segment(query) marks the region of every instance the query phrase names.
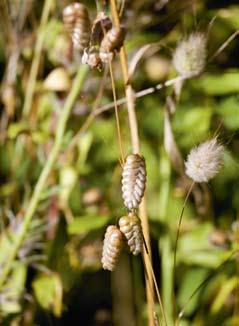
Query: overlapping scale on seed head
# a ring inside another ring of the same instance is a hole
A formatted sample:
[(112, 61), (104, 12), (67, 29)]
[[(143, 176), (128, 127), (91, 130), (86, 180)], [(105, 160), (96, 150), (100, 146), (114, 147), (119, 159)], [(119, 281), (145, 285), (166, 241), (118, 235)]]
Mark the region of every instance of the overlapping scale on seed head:
[(143, 157), (138, 154), (131, 154), (127, 156), (126, 161), (123, 168), (122, 179), (122, 193), (125, 206), (130, 210), (138, 208), (144, 194), (146, 183), (146, 170), (145, 161)]
[(103, 246), (102, 258), (101, 260), (103, 268), (107, 270), (112, 271), (115, 269), (122, 247), (123, 243), (123, 236), (121, 232), (116, 226), (112, 225), (109, 225), (107, 229), (105, 235)]
[(124, 27), (122, 26), (118, 26), (120, 27), (112, 27), (105, 35), (101, 43), (99, 52), (101, 60), (106, 63), (112, 59), (114, 55), (115, 51), (119, 51), (123, 44), (126, 32)]
[(70, 34), (72, 39), (73, 44), (75, 48), (83, 52), (83, 50), (89, 46), (91, 29), (91, 24), (87, 8), (82, 4), (80, 3), (73, 3), (64, 8), (63, 13), (63, 22), (66, 29)]
[(134, 255), (138, 255), (141, 251), (142, 253), (143, 243), (143, 237), (140, 219), (133, 213), (130, 213), (126, 216), (124, 216), (119, 219), (119, 226), (120, 230), (124, 235), (127, 241), (130, 251)]

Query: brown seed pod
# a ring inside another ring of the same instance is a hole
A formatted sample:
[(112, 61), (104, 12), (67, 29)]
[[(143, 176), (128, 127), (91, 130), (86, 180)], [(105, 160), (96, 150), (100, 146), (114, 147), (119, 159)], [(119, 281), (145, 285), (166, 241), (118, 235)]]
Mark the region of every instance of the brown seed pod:
[(122, 193), (124, 201), (124, 205), (130, 210), (138, 208), (139, 205), (144, 194), (146, 183), (146, 171), (145, 160), (141, 155), (137, 154), (131, 154), (127, 156), (126, 161), (123, 168), (122, 179)]
[(115, 269), (122, 247), (123, 243), (123, 236), (120, 230), (115, 226), (112, 225), (107, 228), (105, 235), (103, 246), (102, 258), (101, 260), (103, 268), (107, 270), (112, 271)]
[(87, 47), (88, 47), (90, 40), (90, 34), (91, 24), (87, 8), (82, 4), (80, 3), (73, 3), (64, 8), (63, 13), (63, 22), (67, 31), (71, 34), (72, 41), (75, 48), (81, 51), (82, 51)]
[(106, 12), (99, 12), (97, 15), (97, 16), (92, 25), (91, 36), (91, 45), (99, 45), (101, 42), (105, 34), (112, 28), (112, 24), (111, 19), (104, 13)]
[(85, 49), (83, 54), (82, 57), (82, 64), (87, 64), (92, 68), (96, 68), (100, 70), (101, 70), (102, 66), (102, 64), (101, 60), (99, 56), (99, 53), (97, 49), (93, 47), (92, 47), (88, 49)]
[(119, 26), (121, 27), (114, 27), (109, 30), (104, 37), (101, 43), (99, 52), (101, 60), (106, 63), (112, 59), (115, 52), (115, 51), (119, 51), (123, 44), (126, 32), (124, 26)]
[(133, 255), (138, 255), (141, 251), (142, 253), (143, 243), (143, 235), (141, 226), (141, 222), (140, 220), (134, 213), (130, 212), (127, 216), (124, 216), (119, 219), (119, 226), (120, 230), (124, 235), (126, 237), (129, 248)]

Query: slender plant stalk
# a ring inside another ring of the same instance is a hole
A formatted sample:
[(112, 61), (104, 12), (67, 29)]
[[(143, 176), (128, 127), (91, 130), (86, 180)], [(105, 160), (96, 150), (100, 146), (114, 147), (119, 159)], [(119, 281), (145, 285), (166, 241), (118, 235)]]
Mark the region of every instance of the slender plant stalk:
[(29, 77), (26, 90), (25, 99), (23, 107), (23, 117), (27, 118), (29, 114), (31, 109), (33, 97), (36, 81), (38, 71), (40, 60), (42, 50), (45, 34), (44, 29), (48, 19), (51, 7), (54, 2), (54, 0), (45, 0), (41, 18), (40, 26), (38, 31), (37, 32), (37, 38), (35, 47), (34, 52), (34, 57), (32, 63)]
[[(162, 236), (160, 238), (159, 243), (159, 247), (161, 254), (161, 261), (162, 267), (161, 266), (162, 291), (162, 296), (168, 323), (169, 325), (173, 324), (173, 308), (172, 304), (173, 290), (173, 258), (171, 250), (172, 246), (171, 239), (168, 231)], [(170, 161), (167, 155), (163, 149), (160, 153), (161, 160), (160, 161), (160, 173), (162, 182), (161, 182), (159, 202), (160, 212), (160, 219), (163, 223), (167, 224), (167, 211), (170, 189), (171, 166)]]
[(81, 66), (76, 76), (74, 83), (70, 92), (63, 107), (57, 124), (56, 131), (55, 141), (47, 160), (45, 165), (42, 171), (35, 187), (23, 220), (21, 227), (14, 240), (11, 251), (9, 253), (8, 259), (6, 263), (2, 269), (0, 276), (0, 290), (3, 285), (6, 279), (10, 272), (18, 251), (23, 241), (28, 230), (29, 225), (35, 213), (43, 191), (48, 179), (48, 177), (53, 168), (61, 147), (66, 127), (66, 124), (72, 109), (74, 103), (80, 90), (87, 75), (88, 70), (88, 66)]
[[(120, 49), (120, 58), (123, 76), (125, 85), (125, 89), (127, 102), (127, 106), (131, 137), (132, 148), (134, 153), (139, 153), (140, 149), (137, 120), (135, 110), (135, 99), (133, 90), (129, 80), (128, 66), (126, 54), (124, 46)], [(145, 239), (147, 247), (149, 252), (147, 253), (144, 247), (143, 255), (145, 259), (146, 273), (148, 277), (146, 275), (146, 293), (148, 306), (149, 320), (149, 326), (156, 324), (154, 322), (155, 307), (154, 298), (152, 291), (153, 287), (153, 280), (150, 265), (151, 267), (151, 258), (150, 241), (148, 220), (145, 200), (144, 197), (140, 206), (140, 216), (142, 220), (142, 226)], [(115, 26), (120, 26), (120, 21), (115, 0), (110, 0), (111, 10), (112, 15)]]
[(114, 77), (113, 71), (112, 62), (110, 62), (109, 65), (110, 74), (112, 87), (113, 97), (115, 105), (115, 113), (117, 129), (118, 141), (120, 150), (121, 158), (121, 163), (123, 166), (124, 162), (124, 154), (122, 141), (121, 132), (119, 117), (118, 112), (118, 107), (116, 103), (117, 99), (115, 86)]
[[(173, 268), (174, 286), (176, 282), (176, 270), (177, 252), (178, 242), (180, 234), (180, 230), (184, 212), (188, 199), (195, 184), (195, 183), (196, 182), (192, 181), (185, 198), (182, 208), (179, 218), (178, 226), (177, 231), (175, 243), (174, 254), (173, 264)], [(177, 313), (176, 298), (175, 291), (174, 294), (174, 310), (175, 320), (177, 320)]]
[(96, 116), (95, 112), (97, 109), (101, 101), (103, 95), (106, 79), (108, 72), (107, 66), (105, 70), (104, 68), (104, 73), (102, 78), (100, 82), (99, 88), (95, 99), (92, 106), (92, 110), (79, 130), (76, 134), (72, 139), (69, 144), (67, 150), (67, 152), (71, 152), (78, 143), (79, 139), (83, 133), (87, 132), (86, 131), (90, 126), (94, 120)]

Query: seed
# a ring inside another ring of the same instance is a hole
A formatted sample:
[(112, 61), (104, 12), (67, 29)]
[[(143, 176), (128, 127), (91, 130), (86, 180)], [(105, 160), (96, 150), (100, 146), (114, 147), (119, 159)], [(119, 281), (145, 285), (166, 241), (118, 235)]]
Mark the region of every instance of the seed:
[(122, 179), (122, 193), (124, 201), (124, 205), (130, 210), (138, 208), (139, 205), (144, 194), (146, 183), (146, 170), (145, 161), (143, 157), (138, 154), (131, 154), (127, 156), (126, 161), (123, 168)]
[(101, 60), (99, 56), (99, 53), (97, 49), (93, 47), (90, 48), (86, 49), (85, 49), (83, 54), (82, 57), (82, 64), (86, 64), (90, 66), (92, 68), (96, 68), (100, 70), (101, 70), (102, 66)]
[(123, 242), (123, 237), (121, 231), (115, 226), (112, 225), (107, 228), (104, 239), (102, 257), (101, 261), (102, 263), (103, 269), (110, 270), (108, 271), (113, 271), (115, 268), (122, 248)]
[(185, 163), (185, 167), (186, 169), (185, 173), (195, 182), (207, 182), (211, 179), (214, 178), (219, 171), (222, 166), (223, 161), (224, 147), (218, 142), (217, 138), (213, 138), (209, 140), (192, 149), (189, 154)]
[(90, 40), (90, 34), (91, 24), (87, 8), (82, 4), (80, 3), (73, 3), (64, 8), (63, 13), (63, 22), (67, 31), (70, 33), (74, 47), (80, 51), (82, 51), (87, 47), (88, 47)]
[(99, 52), (101, 60), (106, 63), (112, 59), (114, 55), (115, 51), (119, 51), (123, 44), (126, 32), (124, 26), (119, 26), (121, 27), (114, 27), (109, 30), (104, 37), (101, 43)]
[(99, 45), (101, 42), (104, 36), (112, 27), (112, 23), (110, 19), (105, 13), (106, 12), (99, 12), (92, 25), (91, 36), (91, 45)]
[(120, 230), (124, 235), (127, 240), (128, 245), (133, 255), (138, 255), (141, 251), (142, 253), (143, 243), (143, 235), (141, 226), (141, 222), (140, 220), (134, 213), (130, 212), (127, 216), (124, 216), (120, 218), (119, 222), (119, 226)]
[(192, 33), (189, 37), (182, 40), (178, 45), (174, 53), (173, 59), (173, 63), (175, 68), (180, 75), (184, 77), (190, 77), (195, 76), (203, 72), (206, 63), (207, 51), (207, 40), (204, 34), (200, 33)]

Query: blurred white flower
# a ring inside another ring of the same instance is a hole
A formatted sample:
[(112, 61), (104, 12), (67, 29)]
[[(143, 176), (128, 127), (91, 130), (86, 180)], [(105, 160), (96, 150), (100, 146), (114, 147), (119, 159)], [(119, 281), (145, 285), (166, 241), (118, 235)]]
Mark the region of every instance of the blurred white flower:
[(212, 139), (207, 141), (192, 149), (189, 154), (185, 163), (187, 177), (188, 175), (193, 181), (198, 182), (207, 182), (214, 177), (219, 171), (222, 164), (222, 159), (224, 148), (221, 144), (218, 143), (217, 138)]
[(206, 47), (207, 41), (205, 35), (201, 33), (192, 33), (189, 37), (182, 40), (178, 45), (174, 53), (173, 58), (173, 64), (175, 68), (180, 75), (184, 77), (190, 77), (195, 76), (201, 73), (205, 68), (207, 52)]

